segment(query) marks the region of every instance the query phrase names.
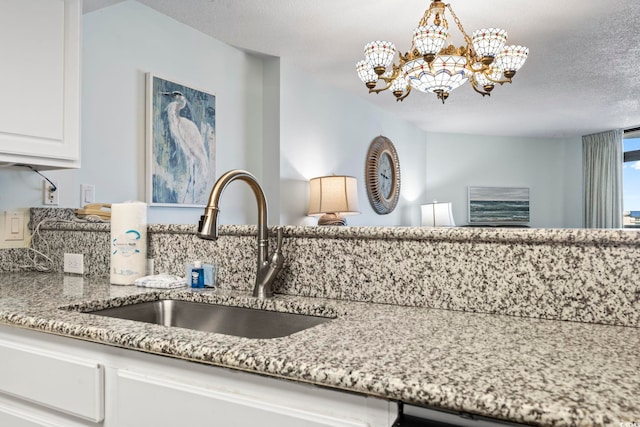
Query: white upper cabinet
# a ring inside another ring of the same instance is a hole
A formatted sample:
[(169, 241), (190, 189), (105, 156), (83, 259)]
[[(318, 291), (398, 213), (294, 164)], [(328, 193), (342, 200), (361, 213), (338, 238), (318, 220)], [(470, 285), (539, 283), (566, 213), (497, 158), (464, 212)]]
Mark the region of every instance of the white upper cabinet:
[(0, 97), (0, 164), (13, 163), (23, 163), (49, 168), (76, 168), (80, 166), (80, 52), (81, 0), (1, 0), (0, 5), (0, 82), (2, 89)]

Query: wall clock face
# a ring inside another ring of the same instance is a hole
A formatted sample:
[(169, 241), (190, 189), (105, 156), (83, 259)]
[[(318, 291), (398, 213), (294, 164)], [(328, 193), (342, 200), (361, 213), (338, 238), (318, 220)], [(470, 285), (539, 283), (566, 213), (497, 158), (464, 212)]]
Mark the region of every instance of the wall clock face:
[(366, 187), (370, 203), (374, 210), (379, 214), (388, 214), (394, 210), (398, 202), (400, 190), (400, 167), (397, 153), (393, 144), (387, 137), (379, 136), (372, 141), (367, 154), (365, 170)]

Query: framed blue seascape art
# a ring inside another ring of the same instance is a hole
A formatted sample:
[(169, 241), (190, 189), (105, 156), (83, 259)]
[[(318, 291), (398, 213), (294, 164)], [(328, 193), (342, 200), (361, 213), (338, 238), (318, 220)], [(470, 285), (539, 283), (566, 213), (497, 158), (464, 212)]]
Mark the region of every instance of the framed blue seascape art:
[(146, 80), (147, 165), (147, 202), (151, 205), (185, 207), (201, 207), (207, 204), (209, 192), (215, 181), (216, 123), (216, 99), (215, 95), (147, 73)]
[(470, 224), (527, 224), (530, 220), (529, 188), (523, 187), (476, 187), (470, 186), (468, 189), (468, 212)]

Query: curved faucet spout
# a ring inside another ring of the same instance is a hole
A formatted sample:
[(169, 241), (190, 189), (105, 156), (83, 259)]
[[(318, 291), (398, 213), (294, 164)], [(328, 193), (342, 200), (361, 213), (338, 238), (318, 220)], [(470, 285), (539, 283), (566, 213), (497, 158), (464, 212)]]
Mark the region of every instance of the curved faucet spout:
[(257, 236), (258, 250), (256, 280), (253, 295), (261, 298), (272, 296), (271, 285), (277, 273), (282, 267), (282, 263), (280, 250), (282, 235), (282, 229), (278, 231), (279, 238), (277, 251), (280, 257), (276, 260), (275, 253), (272, 262), (268, 259), (267, 201), (263, 191), (257, 180), (251, 173), (241, 170), (231, 170), (222, 175), (216, 182), (212, 188), (206, 208), (199, 222), (197, 236), (203, 239), (214, 240), (218, 239), (218, 226), (219, 200), (227, 185), (236, 180), (241, 180), (248, 184), (252, 190), (256, 199), (258, 211), (258, 231)]
[(205, 213), (201, 217), (198, 230), (198, 237), (210, 240), (216, 240), (218, 237), (217, 223), (219, 210), (218, 206), (221, 195), (229, 184), (234, 181), (239, 179), (247, 183), (252, 190), (256, 198), (258, 210), (258, 238), (266, 241), (267, 237), (267, 220), (268, 212), (266, 198), (262, 189), (256, 179), (251, 173), (241, 170), (231, 170), (222, 175), (216, 182), (212, 188), (207, 205), (205, 209)]

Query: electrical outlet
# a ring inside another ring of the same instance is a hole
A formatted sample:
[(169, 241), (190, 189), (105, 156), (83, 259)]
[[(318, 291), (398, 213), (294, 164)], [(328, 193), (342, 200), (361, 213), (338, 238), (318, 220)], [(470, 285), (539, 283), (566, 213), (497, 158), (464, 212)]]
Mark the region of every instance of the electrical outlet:
[[(43, 182), (43, 204), (46, 205), (55, 206), (59, 204), (59, 199), (60, 187), (53, 181), (53, 185), (45, 179)], [(55, 187), (55, 191), (53, 190)]]
[(64, 253), (64, 272), (67, 273), (84, 274), (84, 269), (83, 254), (76, 254)]

